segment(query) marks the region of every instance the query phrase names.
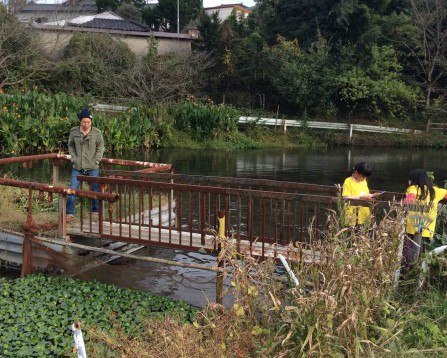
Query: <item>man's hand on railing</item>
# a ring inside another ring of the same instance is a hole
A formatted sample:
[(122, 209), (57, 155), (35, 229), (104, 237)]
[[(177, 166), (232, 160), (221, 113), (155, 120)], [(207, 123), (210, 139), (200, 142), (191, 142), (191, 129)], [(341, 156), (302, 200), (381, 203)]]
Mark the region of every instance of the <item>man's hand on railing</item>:
[(60, 153), (58, 153), (57, 156), (59, 158), (63, 158), (69, 160), (73, 159), (72, 158), (72, 156), (68, 154)]

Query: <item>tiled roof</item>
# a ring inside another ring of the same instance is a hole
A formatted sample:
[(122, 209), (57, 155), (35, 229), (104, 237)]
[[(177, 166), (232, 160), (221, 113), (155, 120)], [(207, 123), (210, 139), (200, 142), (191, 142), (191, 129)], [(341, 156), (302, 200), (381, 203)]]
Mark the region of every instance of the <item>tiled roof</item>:
[(82, 11), (97, 12), (97, 9), (96, 0), (69, 0), (62, 3), (61, 2), (61, 7), (67, 8), (73, 11)]
[(205, 9), (203, 10), (217, 10), (227, 8), (240, 8), (238, 9), (244, 10), (251, 11), (251, 9), (245, 5), (241, 3), (237, 3), (239, 4), (224, 4), (216, 6), (203, 8)]
[(100, 18), (94, 18), (93, 20), (83, 23), (78, 24), (74, 24), (70, 23), (70, 26), (88, 28), (102, 29), (113, 30), (130, 31), (145, 32), (151, 30), (146, 26), (133, 21), (125, 20), (106, 19)]
[(87, 12), (92, 13), (97, 13), (97, 6), (95, 0), (70, 0), (63, 3), (29, 3), (19, 10), (20, 13), (35, 12), (61, 12), (61, 13), (69, 11), (70, 12), (76, 12), (83, 13)]
[(18, 11), (23, 12), (38, 12), (51, 11), (55, 11), (59, 10), (60, 6), (59, 4), (36, 4), (30, 3), (25, 6)]

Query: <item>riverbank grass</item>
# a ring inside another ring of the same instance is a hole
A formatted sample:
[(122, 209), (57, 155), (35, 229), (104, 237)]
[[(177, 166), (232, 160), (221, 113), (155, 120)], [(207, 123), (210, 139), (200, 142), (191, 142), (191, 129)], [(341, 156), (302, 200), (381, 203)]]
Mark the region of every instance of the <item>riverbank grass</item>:
[(234, 302), (229, 308), (212, 303), (196, 314), (193, 324), (182, 325), (174, 321), (146, 321), (146, 327), (136, 340), (123, 334), (119, 335), (119, 346), (110, 343), (109, 337), (100, 332), (92, 335), (92, 344), (106, 345), (112, 354), (136, 354), (142, 357), (166, 357), (179, 356), (180, 352), (191, 357), (306, 357), (310, 356), (353, 357), (405, 357), (444, 357), (447, 352), (447, 296), (444, 287), (433, 284), (443, 279), (438, 270), (433, 271), (423, 286), (419, 286), (417, 269), (398, 283), (396, 273), (400, 265), (399, 253), (402, 234), (403, 207), (394, 207), (379, 224), (356, 232), (343, 228), (337, 215), (331, 216), (324, 240), (313, 240), (310, 257), (319, 258), (310, 263), (301, 260), (304, 247), (296, 246), (290, 264), (300, 284), (296, 286), (278, 279), (277, 268), (273, 261), (260, 262), (247, 255), (241, 256), (235, 252), (227, 239), (219, 241), (223, 248), (220, 257), (231, 269), (228, 292), (234, 297)]

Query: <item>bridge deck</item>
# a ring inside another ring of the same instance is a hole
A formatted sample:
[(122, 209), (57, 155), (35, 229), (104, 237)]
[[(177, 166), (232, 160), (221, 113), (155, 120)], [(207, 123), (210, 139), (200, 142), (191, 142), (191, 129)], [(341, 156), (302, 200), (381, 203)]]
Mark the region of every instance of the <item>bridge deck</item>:
[[(144, 226), (104, 222), (102, 237), (114, 241), (137, 243), (141, 245), (146, 245), (161, 246), (175, 248), (179, 248), (191, 251), (208, 252), (217, 252), (217, 244), (214, 235), (206, 234), (204, 238), (204, 244), (202, 244), (202, 237), (199, 233), (180, 232), (174, 229), (158, 228)], [(231, 239), (229, 242), (233, 245), (233, 249), (241, 253), (249, 253), (254, 256), (267, 257), (276, 257), (280, 254), (288, 258), (293, 250), (292, 247), (272, 243), (244, 240)], [(303, 250), (303, 254), (302, 259), (307, 262), (318, 261), (318, 255), (313, 254), (308, 250)], [(85, 227), (83, 231), (78, 223), (68, 230), (68, 233), (72, 235), (85, 235)], [(100, 235), (98, 222), (93, 222), (89, 225), (90, 233), (96, 235)]]

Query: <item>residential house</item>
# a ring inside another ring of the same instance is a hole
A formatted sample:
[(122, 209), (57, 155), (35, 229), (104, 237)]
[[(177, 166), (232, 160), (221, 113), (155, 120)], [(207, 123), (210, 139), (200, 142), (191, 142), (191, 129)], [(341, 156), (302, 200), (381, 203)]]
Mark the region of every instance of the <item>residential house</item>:
[(149, 39), (154, 38), (157, 40), (157, 49), (159, 54), (164, 54), (174, 52), (176, 53), (187, 54), (191, 53), (191, 47), (192, 37), (188, 34), (181, 34), (151, 31), (147, 26), (134, 21), (126, 20), (112, 12), (106, 12), (94, 15), (83, 15), (70, 19), (61, 20), (45, 23), (34, 23), (30, 25), (42, 34), (42, 42), (46, 44), (45, 49), (48, 55), (56, 59), (61, 57), (66, 46), (75, 32), (89, 33), (104, 33), (112, 35), (114, 38), (119, 39), (127, 44), (131, 50), (138, 58), (142, 58), (148, 53), (149, 47)]
[(17, 17), (21, 22), (34, 23), (32, 22), (41, 23), (59, 21), (63, 19), (72, 19), (81, 15), (94, 14), (98, 12), (95, 0), (68, 0), (61, 3), (41, 3), (29, 2), (17, 11)]
[(204, 8), (204, 10), (208, 15), (212, 15), (213, 13), (217, 13), (220, 20), (223, 21), (229, 17), (229, 16), (235, 14), (236, 18), (247, 17), (251, 12), (250, 8), (241, 3), (239, 4), (224, 4), (217, 6), (212, 7)]

